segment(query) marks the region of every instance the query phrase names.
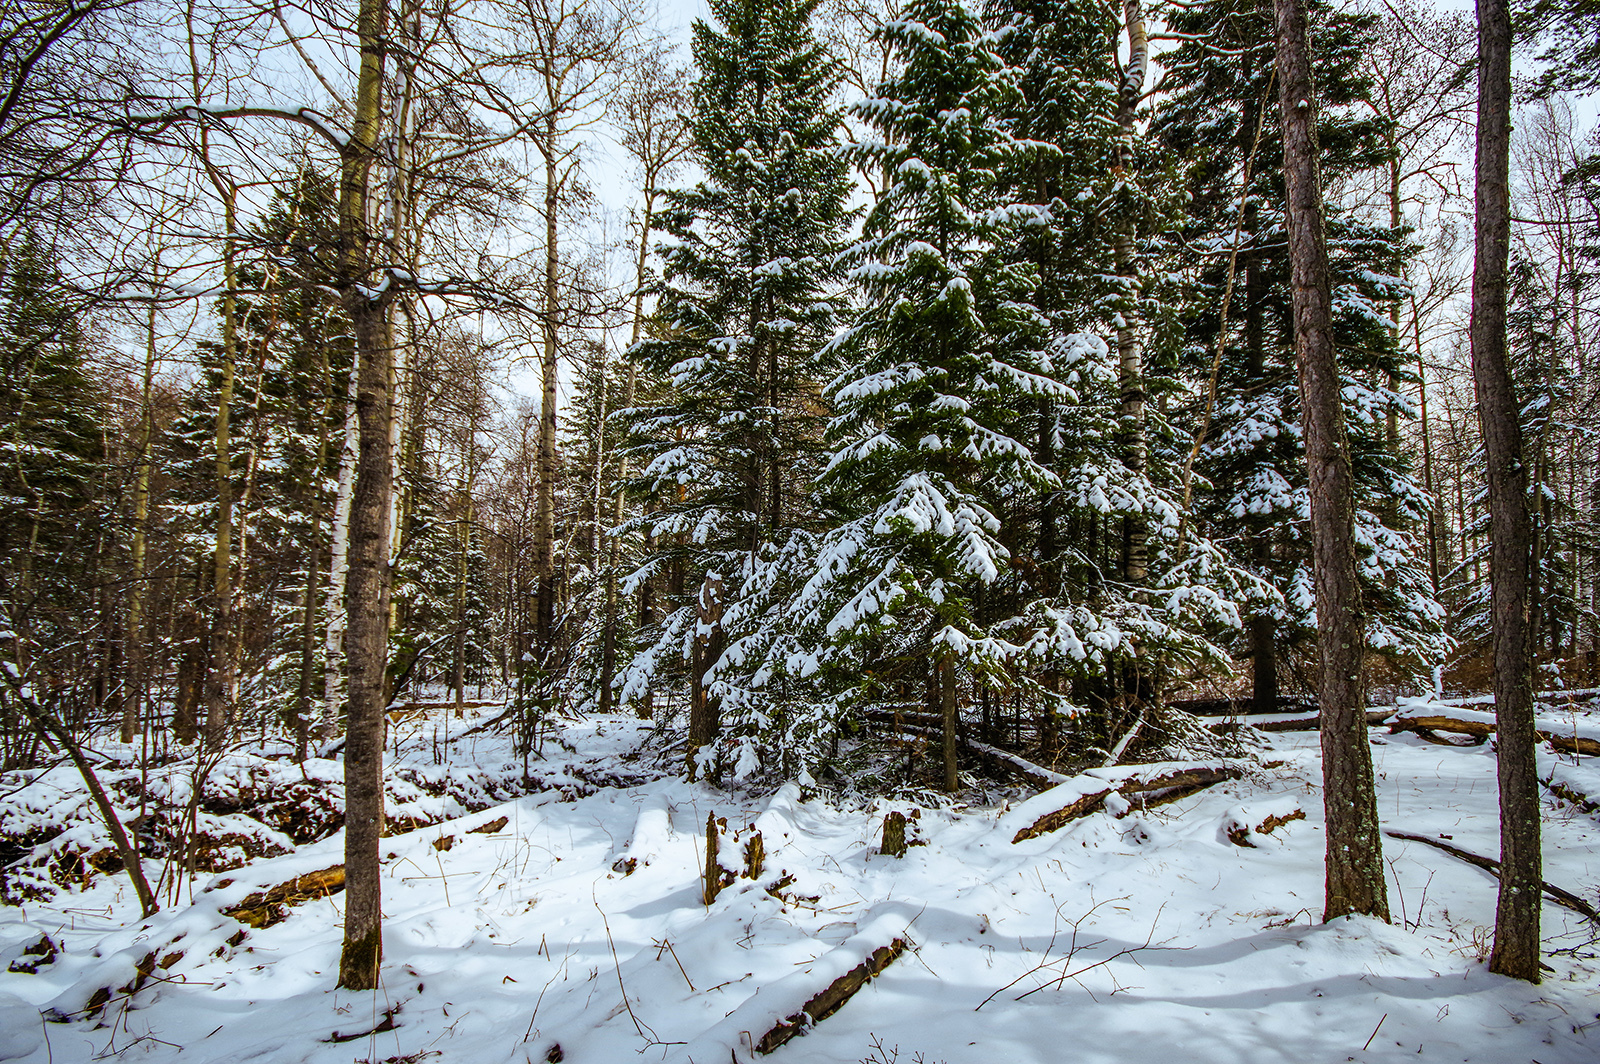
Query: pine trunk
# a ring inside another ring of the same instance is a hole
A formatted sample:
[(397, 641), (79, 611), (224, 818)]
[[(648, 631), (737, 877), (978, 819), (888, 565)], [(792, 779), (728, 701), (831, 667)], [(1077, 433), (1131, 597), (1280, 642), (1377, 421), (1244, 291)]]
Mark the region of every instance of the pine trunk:
[(1371, 757), (1368, 745), (1362, 668), (1365, 633), (1362, 594), (1357, 575), (1352, 472), (1341, 403), (1341, 384), (1332, 335), (1331, 282), (1327, 259), (1319, 172), (1315, 92), (1311, 74), (1304, 0), (1275, 0), (1277, 73), (1283, 130), (1289, 248), (1291, 257), (1295, 345), (1309, 483), (1320, 662), (1321, 737), (1327, 822), (1325, 921), (1353, 913), (1389, 919)]
[(1511, 89), (1511, 20), (1506, 0), (1481, 0), (1479, 7), (1479, 90), (1476, 159), (1476, 243), (1470, 331), (1474, 381), (1487, 464), (1491, 559), (1490, 568), (1502, 857), (1491, 971), (1536, 983), (1540, 980), (1539, 945), (1541, 878), (1540, 813), (1533, 706), (1533, 628), (1530, 618), (1530, 524), (1521, 425), (1507, 353), (1506, 330), (1507, 266), (1509, 239), (1509, 145)]
[(959, 777), (957, 751), (957, 690), (953, 656), (947, 649), (939, 659), (937, 679), (942, 727), (943, 784), (946, 792), (952, 793), (959, 789)]

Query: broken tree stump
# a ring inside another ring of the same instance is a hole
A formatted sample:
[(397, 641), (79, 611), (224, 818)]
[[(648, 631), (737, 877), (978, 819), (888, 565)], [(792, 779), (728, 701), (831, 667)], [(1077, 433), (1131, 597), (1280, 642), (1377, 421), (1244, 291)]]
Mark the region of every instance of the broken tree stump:
[(719, 819), (714, 812), (708, 814), (706, 826), (706, 845), (702, 897), (703, 904), (709, 906), (714, 902), (720, 891), (732, 881), (732, 876), (721, 867), (719, 854), (721, 829), (726, 827), (726, 819)]
[(833, 981), (829, 986), (806, 1002), (801, 1011), (780, 1022), (760, 1038), (754, 1046), (756, 1053), (768, 1054), (785, 1044), (808, 1026), (818, 1023), (835, 1013), (872, 979), (880, 973), (902, 953), (906, 946), (905, 939), (896, 938), (889, 945), (877, 948), (859, 965)]
[(744, 874), (747, 879), (756, 880), (760, 878), (764, 869), (764, 842), (761, 832), (754, 832), (744, 849), (745, 865)]
[(906, 830), (907, 819), (901, 811), (892, 811), (884, 818), (882, 838), (880, 849), (881, 854), (903, 859), (907, 851)]

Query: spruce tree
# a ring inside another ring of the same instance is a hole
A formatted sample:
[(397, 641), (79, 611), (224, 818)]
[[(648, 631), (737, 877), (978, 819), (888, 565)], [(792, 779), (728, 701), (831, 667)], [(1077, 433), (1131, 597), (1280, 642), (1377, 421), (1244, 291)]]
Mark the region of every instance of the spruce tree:
[[(61, 639), (83, 639), (92, 608), (97, 537), (110, 524), (102, 507), (115, 501), (104, 498), (98, 483), (104, 474), (104, 397), (86, 369), (89, 349), (80, 310), (72, 305), (51, 249), (30, 231), (23, 231), (0, 258), (0, 556), (9, 559), (0, 587), (14, 625), (38, 644), (53, 646)], [(57, 669), (65, 675), (69, 666), (58, 662)]]
[[(1277, 702), (1280, 660), (1309, 645), (1314, 626), (1306, 475), (1294, 365), (1288, 255), (1284, 229), (1281, 125), (1276, 114), (1272, 5), (1256, 0), (1210, 0), (1173, 13), (1171, 28), (1188, 39), (1161, 58), (1166, 71), (1151, 134), (1161, 148), (1185, 161), (1190, 215), (1172, 241), (1172, 262), (1192, 284), (1178, 351), (1193, 375), (1191, 415), (1202, 442), (1196, 459), (1195, 515), (1204, 530), (1262, 579), (1261, 591), (1244, 604), (1247, 635), (1235, 652), (1252, 660), (1258, 710)], [(1330, 200), (1327, 211), (1327, 241), (1334, 286), (1335, 337), (1342, 373), (1356, 496), (1356, 528), (1370, 647), (1410, 673), (1440, 660), (1447, 644), (1416, 535), (1429, 504), (1390, 426), (1411, 414), (1410, 404), (1397, 390), (1406, 373), (1386, 310), (1403, 292), (1401, 261), (1408, 252), (1404, 233), (1372, 224)], [(1356, 106), (1364, 89), (1360, 65), (1371, 19), (1312, 4), (1314, 62), (1320, 101), (1320, 166), (1325, 187), (1383, 163), (1384, 140), (1374, 118)], [(1215, 373), (1215, 405), (1206, 403)]]
[[(692, 706), (690, 772), (697, 772), (696, 751), (709, 748), (722, 729), (712, 684), (705, 678), (728, 644), (743, 637), (720, 619), (742, 597), (744, 584), (813, 521), (803, 504), (820, 445), (823, 415), (816, 393), (828, 370), (822, 348), (834, 328), (836, 305), (828, 292), (846, 223), (847, 167), (835, 149), (840, 117), (829, 104), (837, 79), (835, 65), (809, 28), (815, 0), (711, 0), (712, 21), (695, 22), (692, 49), (698, 75), (693, 91), (694, 157), (705, 176), (694, 188), (669, 193), (655, 223), (665, 238), (656, 330), (629, 353), (644, 373), (671, 384), (665, 401), (630, 411), (630, 496), (645, 499), (647, 512), (621, 531), (643, 531), (651, 545), (625, 587), (648, 581), (662, 592), (664, 619), (620, 680), (626, 697), (638, 698), (687, 666)], [(760, 706), (748, 705), (728, 725), (750, 740), (768, 722)]]
[(833, 452), (817, 488), (835, 521), (820, 543), (814, 574), (787, 609), (814, 648), (791, 648), (788, 659), (799, 674), (815, 673), (834, 704), (808, 737), (813, 743), (854, 710), (921, 697), (943, 719), (945, 787), (958, 786), (954, 740), (959, 685), (1001, 684), (1015, 651), (1012, 617), (992, 622), (981, 600), (1013, 567), (1001, 522), (1007, 496), (1030, 496), (1060, 483), (1022, 438), (1041, 397), (1065, 397), (1070, 390), (1046, 370), (1051, 324), (1032, 301), (1039, 277), (1032, 263), (1012, 261), (1008, 251), (1040, 214), (1039, 205), (1016, 198), (1009, 179), (1054, 149), (1013, 135), (1006, 118), (1017, 99), (1016, 73), (994, 50), (995, 39), (963, 4), (949, 0), (917, 0), (880, 32), (896, 47), (902, 69), (856, 111), (880, 137), (857, 144), (857, 159), (882, 171), (888, 183), (851, 255), (865, 306), (837, 343), (847, 365), (827, 390), (836, 412), (828, 434)]
[[(1155, 341), (1171, 329), (1170, 280), (1156, 257), (1158, 232), (1176, 217), (1167, 163), (1147, 149), (1136, 122), (1138, 75), (1118, 68), (1116, 55), (1123, 28), (1114, 9), (1026, 2), (989, 5), (999, 54), (1015, 67), (1020, 93), (1011, 106), (1011, 129), (1057, 147), (1010, 176), (1014, 196), (1039, 202), (1041, 215), (1023, 230), (1014, 255), (1038, 270), (1033, 302), (1049, 324), (1045, 366), (1070, 387), (1066, 395), (1039, 397), (1026, 436), (1038, 459), (1061, 479), (1026, 503), (1010, 502), (1005, 543), (1028, 572), (985, 596), (990, 611), (1027, 613), (1039, 630), (1060, 636), (1029, 642), (1039, 650), (1027, 665), (1044, 693), (1063, 697), (1043, 699), (1039, 756), (1050, 762), (1071, 746), (1112, 745), (1145, 723), (1161, 699), (1155, 685), (1217, 655), (1207, 636), (1238, 625), (1232, 602), (1251, 580), (1179, 520), (1182, 447), (1165, 416), (1164, 398), (1174, 387), (1166, 346)], [(1167, 727), (1144, 730), (1159, 743), (1183, 722), (1165, 713)], [(1086, 644), (1077, 628), (1096, 632)], [(1116, 337), (1116, 352), (1099, 339)]]

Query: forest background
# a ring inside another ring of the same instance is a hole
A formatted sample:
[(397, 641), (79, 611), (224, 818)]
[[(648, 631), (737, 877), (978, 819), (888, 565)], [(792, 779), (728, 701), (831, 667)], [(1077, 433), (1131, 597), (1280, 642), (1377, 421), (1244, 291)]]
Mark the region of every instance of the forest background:
[[(381, 766), (385, 715), (416, 702), (500, 699), (526, 759), (553, 713), (629, 710), (657, 721), (689, 773), (723, 781), (860, 775), (859, 740), (877, 726), (927, 739), (866, 786), (960, 786), (978, 746), (1053, 768), (1211, 748), (1184, 701), (1244, 696), (1265, 712), (1316, 689), (1316, 625), (1271, 7), (1230, 0), (1152, 6), (1136, 35), (1126, 11), (1096, 4), (712, 3), (686, 57), (654, 16), (631, 5), (551, 0), (305, 6), (7, 1), (0, 153), (9, 189), (0, 200), (0, 582), (11, 683), (0, 703), (0, 767), (38, 765), (51, 737), (112, 736), (158, 762), (245, 743)], [(1476, 28), (1465, 16), (1414, 5), (1311, 5), (1324, 191), (1370, 684), (1382, 694), (1483, 690), (1491, 677), (1485, 468), (1466, 349)], [(1509, 335), (1529, 469), (1536, 656), (1543, 686), (1600, 686), (1600, 451), (1594, 446), (1600, 194), (1593, 43), (1560, 5), (1528, 11), (1514, 153)]]

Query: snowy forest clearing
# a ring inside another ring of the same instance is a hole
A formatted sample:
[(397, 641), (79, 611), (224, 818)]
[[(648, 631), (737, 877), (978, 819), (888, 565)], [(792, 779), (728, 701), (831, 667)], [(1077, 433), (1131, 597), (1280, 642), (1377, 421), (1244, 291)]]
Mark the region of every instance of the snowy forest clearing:
[[(1014, 845), (1016, 829), (1061, 796), (1050, 791), (1015, 806), (946, 808), (801, 794), (793, 784), (761, 796), (684, 783), (651, 745), (649, 722), (600, 715), (555, 731), (531, 767), (545, 789), (383, 840), (386, 925), (382, 989), (372, 994), (335, 990), (343, 895), (305, 900), (274, 925), (251, 929), (221, 913), (254, 893), (342, 862), (342, 833), (227, 872), (199, 879), (195, 894), (140, 922), (125, 876), (97, 876), (89, 887), (0, 912), (0, 1061), (83, 1061), (115, 1054), (151, 1060), (370, 1061), (747, 1061), (765, 1034), (881, 946), (908, 944), (853, 999), (771, 1055), (778, 1061), (1147, 1061), (1175, 1051), (1194, 1061), (1593, 1061), (1600, 1043), (1596, 929), (1562, 906), (1545, 905), (1546, 983), (1537, 987), (1487, 974), (1481, 962), (1493, 920), (1495, 884), (1487, 873), (1424, 844), (1386, 839), (1395, 924), (1353, 919), (1322, 926), (1322, 799), (1316, 734), (1277, 733), (1260, 759), (1236, 762), (1244, 775), (1156, 809), (1109, 807)], [(1440, 839), (1477, 854), (1498, 852), (1493, 747), (1450, 748), (1372, 730), (1383, 826)], [(1593, 813), (1552, 797), (1545, 805), (1545, 879), (1593, 901), (1600, 878)], [(485, 795), (521, 776), (503, 741), (482, 732), (446, 745)], [(709, 907), (702, 903), (706, 817), (725, 817), (721, 862), (737, 873)], [(1600, 770), (1546, 753), (1540, 771), (1575, 794), (1600, 795)], [(879, 853), (883, 820), (894, 809), (909, 816), (905, 858)], [(408, 812), (422, 821), (461, 812), (460, 799), (419, 791)], [(390, 776), (416, 774), (433, 760), (425, 742), (394, 758)], [(752, 826), (764, 839), (765, 867), (754, 881), (741, 876)], [(17, 969), (45, 958), (23, 952), (47, 934), (61, 952), (31, 975)], [(49, 782), (0, 799), (0, 816), (14, 818)], [(496, 712), (488, 707), (441, 723), (462, 736)], [(38, 1010), (72, 1014), (71, 1023), (43, 1023)], [(141, 988), (124, 994), (147, 956)]]

